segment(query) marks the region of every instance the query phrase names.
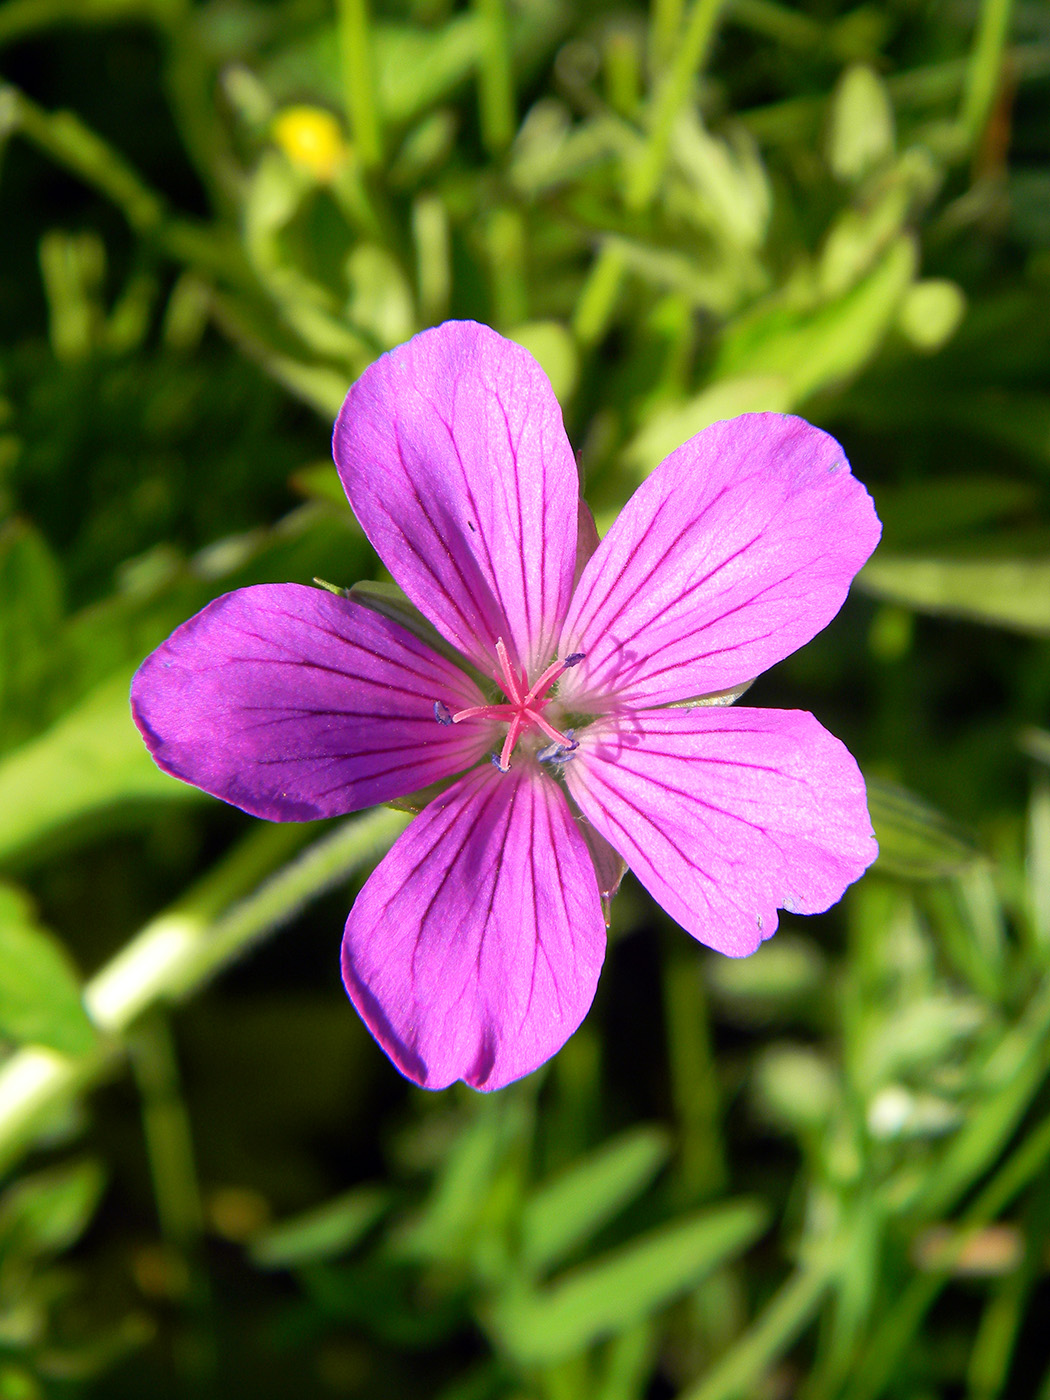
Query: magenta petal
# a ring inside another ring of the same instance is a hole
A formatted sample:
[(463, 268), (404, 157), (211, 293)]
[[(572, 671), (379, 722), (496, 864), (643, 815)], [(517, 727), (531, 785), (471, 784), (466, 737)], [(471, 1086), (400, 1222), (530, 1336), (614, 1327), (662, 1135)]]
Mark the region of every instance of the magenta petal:
[(397, 624), (350, 600), (293, 583), (246, 588), (219, 598), (180, 627), (142, 663), (132, 683), (132, 714), (156, 762), (166, 771), (257, 816), (275, 820), (305, 820), (341, 814), (408, 794), (474, 764), (493, 740), (492, 725), (474, 720), (450, 726), (435, 719), (435, 701), (453, 711), (482, 703), (480, 693), (465, 674)]
[(542, 369), (525, 350), (483, 326), (469, 322), (451, 322), (425, 332), (379, 359), (352, 386), (336, 423), (333, 448), (340, 475), (355, 513), (387, 568), (414, 603), (441, 632), (486, 673), (493, 671), (495, 642), (502, 636), (518, 663), (530, 670), (548, 663), (570, 599), (577, 544), (578, 474), (557, 401)]
[(805, 643), (831, 620), (845, 599), (850, 582), (877, 543), (881, 529), (868, 493), (853, 477), (836, 440), (798, 418), (765, 413), (713, 424), (674, 452), (635, 493), (602, 542), (579, 581), (563, 634), (561, 652), (584, 652), (586, 659), (561, 686), (564, 701), (585, 708), (603, 708), (601, 696), (649, 706), (724, 690), (751, 679)]
[(795, 913), (816, 913), (832, 905), (878, 854), (867, 809), (863, 778), (847, 749), (806, 712), (707, 707), (694, 709), (644, 710), (603, 719), (580, 733), (580, 748), (565, 770), (569, 790), (586, 817), (623, 856), (634, 873), (666, 911), (701, 942), (731, 956), (748, 955), (777, 928), (777, 906)]
[(377, 1041), (404, 1075), (427, 1088), (440, 1089), (460, 1078), (479, 1089), (496, 1089), (534, 1070), (556, 1052), (577, 1028), (592, 1002), (604, 954), (605, 931), (593, 864), (558, 785), (527, 763), (518, 763), (505, 775), (488, 765), (464, 776), (416, 818), (365, 884), (348, 918), (343, 945), (343, 976), (349, 995)]

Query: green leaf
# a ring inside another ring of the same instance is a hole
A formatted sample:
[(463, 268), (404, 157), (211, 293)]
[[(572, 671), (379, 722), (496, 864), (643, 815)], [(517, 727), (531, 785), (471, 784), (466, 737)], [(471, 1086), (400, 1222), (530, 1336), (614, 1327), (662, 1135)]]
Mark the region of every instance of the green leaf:
[(766, 1227), (768, 1214), (764, 1206), (755, 1201), (741, 1201), (683, 1217), (558, 1279), (546, 1289), (507, 1294), (493, 1307), (492, 1320), (506, 1350), (522, 1365), (549, 1364), (578, 1354), (599, 1338), (629, 1328), (695, 1286), (707, 1274), (748, 1247)]
[(72, 822), (88, 818), (116, 804), (138, 799), (195, 798), (197, 790), (166, 775), (154, 764), (131, 718), (128, 697), (133, 668), (124, 669), (101, 684), (47, 731), (0, 759), (0, 860), (7, 859)]
[(704, 972), (708, 985), (723, 1007), (748, 1020), (754, 1019), (766, 1025), (779, 1011), (793, 1007), (800, 999), (815, 996), (826, 982), (828, 974), (826, 963), (818, 946), (807, 936), (800, 936), (787, 929), (783, 929), (762, 948), (762, 957), (713, 959), (704, 963)]
[(347, 1252), (361, 1239), (384, 1211), (388, 1200), (387, 1193), (374, 1188), (358, 1188), (332, 1199), (316, 1209), (260, 1232), (251, 1241), (250, 1250), (253, 1261), (262, 1268), (287, 1268), (334, 1257)]
[(0, 1260), (26, 1262), (54, 1255), (70, 1247), (79, 1239), (93, 1216), (103, 1190), (104, 1176), (98, 1163), (87, 1160), (42, 1171), (19, 1181), (8, 1189), (0, 1200)]
[(574, 339), (562, 323), (552, 320), (529, 322), (519, 325), (508, 332), (508, 337), (527, 350), (537, 359), (549, 379), (559, 402), (564, 405), (573, 397), (579, 377), (579, 354)]
[(41, 1045), (75, 1057), (91, 1051), (97, 1035), (84, 1009), (78, 975), (61, 942), (36, 924), (29, 901), (16, 887), (0, 884), (0, 1034), (16, 1042)]
[(348, 591), (348, 596), (362, 605), (396, 623), (414, 635), (426, 645), (466, 671), (484, 686), (485, 680), (421, 613), (396, 584), (380, 580), (365, 580), (353, 584)]
[(1050, 766), (1050, 733), (1034, 727), (1026, 727), (1019, 736), (1019, 745), (1029, 756)]
[(775, 1126), (799, 1133), (811, 1132), (825, 1126), (837, 1103), (838, 1087), (834, 1070), (826, 1058), (807, 1046), (780, 1043), (768, 1046), (756, 1060), (753, 1072), (753, 1083), (756, 1105), (761, 1115)]
[(823, 306), (791, 306), (778, 302), (740, 319), (728, 330), (716, 366), (716, 379), (738, 376), (771, 375), (785, 378), (793, 404), (850, 378), (873, 356), (891, 327), (903, 297), (914, 276), (918, 256), (913, 239), (905, 234), (895, 238), (871, 272), (845, 295)]
[(487, 1097), (478, 1105), (474, 1119), (457, 1135), (449, 1150), (427, 1200), (418, 1216), (407, 1221), (391, 1240), (391, 1254), (397, 1258), (421, 1260), (460, 1260), (468, 1250), (490, 1197), (495, 1177), (512, 1143), (524, 1130), (526, 1119), (521, 1101), (507, 1095)]
[(874, 489), (877, 510), (884, 527), (884, 552), (964, 533), (1013, 515), (1030, 511), (1038, 504), (1039, 488), (1028, 482), (974, 474), (907, 482), (895, 487), (881, 485)]
[(939, 879), (961, 872), (982, 857), (970, 836), (936, 809), (902, 787), (884, 780), (868, 778), (866, 782), (869, 809), (880, 848), (878, 868), (881, 873), (917, 880)]
[(641, 475), (647, 475), (675, 449), (713, 423), (746, 413), (763, 411), (786, 412), (791, 406), (790, 388), (786, 379), (775, 375), (754, 375), (720, 380), (708, 386), (699, 394), (686, 402), (669, 406), (655, 412), (636, 435), (627, 444), (623, 452), (625, 464)]
[(1050, 558), (970, 559), (898, 556), (880, 553), (861, 570), (857, 583), (867, 592), (927, 613), (953, 615), (1035, 635), (1050, 635)]
[(32, 717), (49, 673), (51, 652), (63, 613), (61, 569), (41, 534), (25, 521), (13, 518), (0, 527), (0, 746), (21, 740), (32, 730)]
[[(372, 28), (377, 98), (385, 123), (404, 124), (440, 100), (471, 75), (479, 52), (478, 29), (474, 14), (462, 14), (443, 25), (427, 27), (393, 23), (376, 23)], [(337, 36), (334, 25), (326, 24), (309, 33), (303, 40), (282, 46), (275, 57), (261, 72), (266, 86), (279, 100), (300, 98), (307, 92), (338, 105), (342, 102)]]
[(425, 29), (417, 26), (394, 24), (376, 25), (375, 50), (380, 105), (387, 119), (394, 122), (408, 121), (440, 100), (471, 74), (480, 51), (480, 39), (476, 14), (460, 14), (443, 26)]
[(643, 1191), (668, 1159), (670, 1145), (667, 1133), (657, 1127), (640, 1127), (612, 1140), (533, 1193), (525, 1205), (521, 1223), (521, 1257), (526, 1270), (539, 1273), (557, 1263)]
[(898, 329), (917, 348), (928, 354), (938, 350), (955, 334), (966, 312), (965, 294), (957, 284), (947, 279), (931, 279), (916, 282), (905, 295), (898, 313)]
[(308, 499), (327, 502), (349, 512), (347, 497), (334, 464), (330, 460), (320, 461), (298, 469), (289, 479), (290, 487)]
[(846, 69), (833, 95), (827, 142), (827, 158), (831, 170), (841, 181), (857, 180), (893, 155), (895, 142), (893, 107), (884, 83), (874, 69), (865, 64), (857, 64)]

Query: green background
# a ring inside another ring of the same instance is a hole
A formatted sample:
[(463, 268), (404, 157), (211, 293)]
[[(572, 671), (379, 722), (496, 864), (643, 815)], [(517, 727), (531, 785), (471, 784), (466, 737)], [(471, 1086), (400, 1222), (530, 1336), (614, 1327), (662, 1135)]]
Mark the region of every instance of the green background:
[[(328, 0), (5, 0), (0, 12), (0, 1397), (358, 1397), (363, 1400), (1048, 1400), (1050, 1282), (1050, 9), (1038, 1), (653, 0), (652, 6), (564, 0)], [(344, 502), (327, 454), (331, 420), (350, 381), (383, 350), (449, 315), (481, 319), (530, 347), (552, 377), (600, 526), (667, 452), (711, 421), (757, 409), (799, 412), (839, 437), (886, 524), (883, 543), (837, 620), (809, 646), (755, 683), (748, 703), (811, 710), (859, 757), (883, 854), (827, 916), (794, 918), (750, 961), (722, 960), (673, 927), (629, 877), (613, 908), (609, 956), (590, 1018), (548, 1067), (497, 1095), (419, 1092), (400, 1079), (359, 1024), (339, 984), (338, 939), (354, 890), (406, 820), (389, 810), (312, 826), (267, 827), (156, 771), (129, 720), (126, 687), (141, 657), (210, 598), (248, 582), (379, 577), (379, 565)], [(293, 132), (319, 135), (328, 164), (304, 159)]]

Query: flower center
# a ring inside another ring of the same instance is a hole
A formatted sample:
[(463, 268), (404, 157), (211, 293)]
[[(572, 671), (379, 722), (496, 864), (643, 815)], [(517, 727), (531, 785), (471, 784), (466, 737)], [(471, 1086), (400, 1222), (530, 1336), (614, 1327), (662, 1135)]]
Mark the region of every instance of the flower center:
[(500, 667), (492, 676), (508, 698), (506, 703), (468, 707), (453, 714), (439, 700), (434, 704), (435, 717), (442, 724), (457, 723), (472, 717), (508, 722), (507, 734), (500, 754), (491, 756), (494, 763), (503, 773), (509, 771), (509, 759), (520, 737), (530, 730), (537, 729), (553, 742), (537, 755), (541, 762), (561, 762), (579, 746), (571, 732), (561, 733), (544, 717), (543, 711), (553, 698), (548, 693), (551, 687), (566, 670), (583, 660), (584, 653), (574, 653), (562, 660), (552, 662), (531, 686), (525, 671), (519, 676), (512, 665), (504, 642), (501, 637), (495, 645)]

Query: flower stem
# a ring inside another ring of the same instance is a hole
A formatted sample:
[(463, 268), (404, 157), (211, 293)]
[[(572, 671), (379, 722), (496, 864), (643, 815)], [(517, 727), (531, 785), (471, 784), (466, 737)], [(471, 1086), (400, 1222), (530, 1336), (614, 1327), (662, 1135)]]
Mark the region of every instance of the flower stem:
[(163, 198), (143, 181), (130, 164), (108, 143), (70, 111), (46, 112), (12, 84), (0, 82), (0, 139), (17, 132), (66, 169), (111, 200), (120, 209), (134, 233), (176, 262), (187, 264), (208, 275), (219, 276), (236, 285), (253, 285), (251, 276), (236, 244), (211, 227), (171, 215)]
[(106, 1075), (124, 1054), (123, 1034), (151, 1006), (187, 996), (255, 944), (294, 917), (309, 902), (335, 886), (385, 850), (407, 824), (405, 814), (380, 809), (339, 825), (266, 880), (266, 874), (301, 845), (315, 827), (297, 825), (259, 826), (180, 901), (150, 921), (87, 985), (83, 999), (102, 1036), (96, 1049), (78, 1058), (35, 1047), (23, 1047), (0, 1067), (0, 1170), (9, 1167), (57, 1107)]
[(345, 102), (353, 133), (358, 160), (366, 170), (375, 168), (382, 160), (382, 145), (379, 114), (374, 87), (369, 14), (367, 0), (338, 0), (338, 19)]
[(474, 0), (480, 36), (479, 70), (478, 74), (481, 130), (483, 142), (488, 151), (496, 155), (510, 144), (515, 132), (516, 122), (506, 11), (503, 0)]
[(724, 1354), (696, 1387), (682, 1394), (679, 1400), (737, 1400), (752, 1390), (778, 1356), (790, 1346), (814, 1316), (841, 1263), (837, 1247), (830, 1243), (818, 1256), (801, 1266), (773, 1297), (753, 1326)]
[(972, 148), (981, 138), (1003, 79), (1003, 59), (1012, 11), (1012, 0), (985, 0), (981, 6), (978, 27), (967, 69), (960, 122)]
[(672, 62), (656, 93), (647, 145), (629, 180), (626, 197), (628, 208), (636, 212), (644, 210), (652, 201), (663, 174), (675, 119), (688, 98), (691, 83), (706, 59), (725, 0), (694, 0), (683, 35)]

